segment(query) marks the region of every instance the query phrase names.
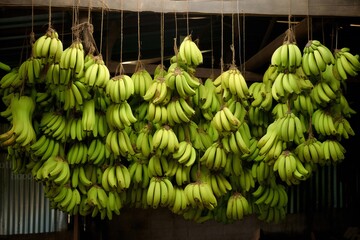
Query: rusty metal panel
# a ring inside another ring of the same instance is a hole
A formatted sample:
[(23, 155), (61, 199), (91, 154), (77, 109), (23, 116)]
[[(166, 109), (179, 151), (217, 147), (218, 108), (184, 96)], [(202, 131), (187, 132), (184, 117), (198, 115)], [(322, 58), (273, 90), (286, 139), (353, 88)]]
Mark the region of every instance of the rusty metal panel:
[(67, 228), (67, 214), (50, 208), (49, 200), (45, 198), (42, 185), (34, 181), (31, 175), (27, 174), (16, 174), (11, 171), (10, 161), (5, 161), (6, 154), (1, 152), (0, 157), (0, 235), (26, 234), (52, 232), (66, 230)]

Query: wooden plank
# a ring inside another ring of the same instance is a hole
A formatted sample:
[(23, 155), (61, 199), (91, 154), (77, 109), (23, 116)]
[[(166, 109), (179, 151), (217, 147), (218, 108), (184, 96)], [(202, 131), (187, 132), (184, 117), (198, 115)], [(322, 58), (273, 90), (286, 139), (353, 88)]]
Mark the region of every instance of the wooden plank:
[[(105, 8), (111, 11), (118, 11), (122, 9), (128, 11), (141, 11), (164, 12), (182, 12), (201, 13), (220, 14), (221, 12), (225, 14), (240, 13), (250, 15), (265, 15), (272, 16), (279, 15), (286, 16), (290, 14), (294, 16), (304, 16), (308, 15), (313, 16), (360, 16), (360, 1), (350, 0), (312, 0), (304, 1), (292, 0), (288, 1), (280, 0), (194, 0), (142, 0), (136, 1), (132, 0), (91, 1), (87, 0), (79, 0), (79, 7), (88, 9), (90, 2), (93, 9)], [(46, 0), (0, 0), (0, 6), (31, 6), (32, 2), (37, 7), (39, 6), (48, 7), (50, 1)], [(73, 7), (74, 0), (51, 0), (52, 7)]]

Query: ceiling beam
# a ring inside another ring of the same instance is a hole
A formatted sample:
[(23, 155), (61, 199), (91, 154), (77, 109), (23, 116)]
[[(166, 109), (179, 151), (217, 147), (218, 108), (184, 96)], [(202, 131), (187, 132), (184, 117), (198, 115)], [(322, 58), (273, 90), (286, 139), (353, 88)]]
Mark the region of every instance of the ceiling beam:
[[(304, 16), (360, 16), (360, 1), (352, 0), (319, 0), (297, 1), (271, 0), (230, 0), (226, 1), (216, 0), (160, 0), (144, 0), (136, 1), (113, 0), (109, 1), (91, 1), (91, 6), (93, 10), (98, 10), (102, 8), (112, 11), (117, 11), (122, 10), (135, 12), (140, 11), (165, 12), (178, 12), (203, 13), (218, 14), (222, 13), (227, 14), (240, 13), (250, 15), (263, 15), (274, 16), (278, 15), (287, 16), (290, 9), (291, 15)], [(0, 0), (0, 6), (31, 6), (32, 2), (36, 6), (48, 7), (50, 0)], [(51, 0), (52, 7), (59, 7), (70, 8), (74, 6), (74, 0)], [(80, 8), (89, 8), (89, 0), (80, 0), (76, 2)]]

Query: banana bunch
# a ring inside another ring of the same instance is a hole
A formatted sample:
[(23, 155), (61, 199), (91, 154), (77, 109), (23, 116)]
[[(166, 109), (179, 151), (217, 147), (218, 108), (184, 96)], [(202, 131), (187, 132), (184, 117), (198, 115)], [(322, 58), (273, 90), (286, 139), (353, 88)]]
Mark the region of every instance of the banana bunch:
[(147, 188), (131, 187), (130, 188), (127, 192), (129, 193), (127, 195), (126, 193), (127, 200), (126, 204), (127, 204), (131, 207), (146, 209), (150, 208), (149, 207), (149, 205), (147, 203)]
[[(192, 135), (195, 133), (193, 132), (190, 133), (192, 139), (191, 139), (194, 149), (204, 151), (211, 146), (214, 141), (218, 140), (218, 132), (209, 124), (210, 126), (205, 130), (200, 127), (196, 129), (195, 135)], [(184, 140), (186, 139), (185, 137)]]
[(171, 96), (172, 92), (170, 88), (169, 89), (163, 77), (158, 77), (154, 79), (144, 95), (143, 94), (143, 99), (148, 102), (151, 102), (156, 105), (160, 104), (165, 105), (171, 100)]
[(168, 170), (168, 161), (165, 156), (159, 155), (160, 154), (155, 154), (151, 156), (148, 163), (148, 173), (149, 177), (157, 176), (160, 177), (165, 175), (165, 174)]
[(337, 93), (339, 90), (339, 88), (337, 86), (335, 89), (325, 81), (319, 81), (314, 87), (311, 92), (310, 95), (313, 101), (314, 102), (319, 105), (323, 106), (336, 99), (337, 99)]
[[(256, 107), (257, 107), (266, 111), (270, 110), (272, 106), (272, 102), (273, 98), (272, 96), (271, 87), (267, 87), (267, 86), (268, 85), (263, 82), (255, 82), (250, 85), (249, 90), (250, 97), (254, 99), (251, 103), (251, 106), (255, 108)], [(271, 83), (270, 80), (269, 83)]]
[(132, 78), (127, 75), (122, 74), (124, 75), (119, 75), (114, 77), (107, 81), (105, 90), (107, 95), (108, 95), (112, 102), (116, 103), (120, 103), (129, 99), (134, 93), (135, 88), (134, 87), (134, 82)]
[(178, 214), (182, 214), (188, 207), (189, 203), (186, 195), (184, 189), (180, 187), (174, 186), (173, 189), (174, 190), (173, 199), (170, 203), (169, 206), (169, 208), (173, 213)]
[(232, 186), (225, 176), (220, 172), (216, 173), (211, 173), (207, 176), (206, 180), (209, 184), (215, 196), (215, 197), (219, 198), (222, 196), (223, 196), (232, 190)]
[(164, 125), (157, 129), (153, 135), (153, 139), (152, 143), (154, 150), (159, 149), (164, 151), (168, 153), (172, 153), (176, 152), (179, 147), (179, 141), (172, 128), (167, 125)]
[(228, 135), (222, 137), (221, 140), (222, 145), (225, 150), (225, 152), (231, 152), (235, 154), (239, 154), (241, 155), (250, 153), (249, 145), (250, 143), (250, 139), (248, 135), (243, 131), (240, 131), (240, 128), (238, 131), (229, 133)]
[(241, 194), (237, 192), (234, 192), (229, 198), (227, 203), (226, 214), (227, 218), (234, 221), (238, 220), (242, 220), (245, 216), (251, 214), (252, 212), (251, 206), (246, 198)]
[(199, 161), (209, 169), (214, 171), (219, 170), (225, 168), (227, 161), (227, 154), (221, 143), (215, 142), (204, 152)]
[(19, 68), (14, 68), (9, 72), (7, 73), (1, 78), (0, 83), (0, 88), (2, 89), (13, 88), (17, 88), (21, 86), (23, 82), (20, 78), (19, 75)]
[(336, 135), (337, 134), (337, 130), (336, 130), (333, 117), (330, 112), (327, 112), (323, 109), (319, 108), (313, 113), (312, 118), (312, 123), (317, 133), (326, 136)]
[(44, 134), (55, 139), (59, 141), (64, 141), (66, 136), (65, 135), (65, 129), (67, 124), (66, 117), (62, 115), (64, 114), (61, 112), (46, 112), (42, 117), (40, 121), (39, 128), (43, 133)]
[(262, 221), (264, 221), (268, 223), (275, 223), (275, 224), (279, 223), (286, 218), (286, 207), (274, 207), (260, 206), (259, 208), (259, 212), (258, 219)]
[(127, 156), (128, 154), (133, 155), (135, 154), (130, 138), (126, 130), (125, 129), (123, 130), (111, 130), (106, 137), (106, 147), (116, 156)]
[(341, 112), (344, 116), (349, 118), (354, 114), (356, 114), (356, 111), (350, 107), (350, 106), (347, 100), (344, 95), (340, 92), (339, 95), (339, 99), (338, 104), (334, 104), (333, 107), (338, 110), (334, 110), (340, 112)]
[(129, 188), (131, 181), (129, 170), (123, 165), (121, 164), (119, 165), (115, 165), (109, 166), (103, 171), (101, 183), (102, 186), (105, 191), (110, 192), (111, 190), (119, 192), (123, 191)]
[(42, 59), (41, 60), (42, 64), (51, 63), (55, 62), (56, 63), (60, 62), (63, 51), (63, 45), (61, 41), (58, 37), (58, 33), (53, 29), (49, 28), (46, 33), (35, 41), (32, 47), (32, 55), (36, 58)]
[(25, 174), (29, 173), (29, 167), (30, 169), (32, 168), (35, 161), (24, 161), (28, 156), (26, 155), (28, 154), (23, 151), (22, 151), (19, 149), (7, 148), (7, 153), (6, 160), (10, 165), (11, 171), (13, 171), (13, 173), (20, 174)]
[(101, 169), (97, 168), (92, 165), (76, 165), (70, 170), (72, 170), (71, 177), (71, 186), (74, 188), (78, 188), (82, 194), (87, 194), (87, 189), (98, 182), (98, 173), (102, 173)]
[(67, 152), (66, 158), (69, 164), (69, 165), (80, 164), (86, 164), (88, 159), (88, 147), (85, 143), (81, 142), (77, 142), (70, 146), (70, 147), (68, 151)]
[(354, 77), (358, 75), (357, 71), (360, 71), (360, 66), (359, 57), (358, 55), (354, 55), (351, 53), (349, 48), (344, 47), (344, 48), (339, 49), (335, 50), (335, 63), (334, 67), (338, 75), (342, 80), (346, 80), (349, 76)]
[(108, 196), (106, 192), (101, 186), (97, 185), (92, 185), (87, 192), (86, 204), (92, 208), (95, 209), (99, 210), (106, 209), (109, 201)]
[[(205, 222), (214, 218), (213, 214), (213, 210), (197, 208), (187, 208), (182, 214), (183, 218), (186, 220), (190, 221), (190, 220), (196, 223), (198, 223), (200, 224)], [(217, 209), (216, 207), (215, 209)]]
[(177, 150), (172, 155), (173, 159), (177, 160), (180, 164), (184, 164), (187, 167), (191, 167), (195, 162), (197, 158), (197, 154), (196, 150), (192, 145), (192, 143), (187, 141), (181, 141)]
[(112, 103), (112, 104), (108, 106), (106, 113), (106, 118), (108, 125), (110, 129), (118, 129), (120, 130), (130, 126), (137, 121), (136, 117), (133, 115), (131, 107), (127, 101), (126, 100), (120, 103)]
[(85, 102), (83, 107), (82, 118), (81, 117), (82, 123), (82, 129), (85, 131), (93, 131), (96, 125), (96, 120), (95, 105), (95, 101), (94, 99), (90, 99)]
[[(196, 112), (192, 106), (188, 103), (188, 101), (183, 98), (177, 98), (179, 99), (174, 99), (169, 102), (166, 107), (167, 111), (167, 120), (169, 124), (169, 125), (174, 126), (177, 124), (186, 123), (190, 122), (192, 117), (194, 116)], [(152, 112), (148, 110), (148, 115), (149, 113), (150, 117)]]
[(3, 147), (11, 146), (15, 145), (23, 147), (30, 145), (36, 141), (36, 134), (32, 122), (32, 118), (35, 108), (35, 102), (31, 97), (27, 96), (16, 96), (12, 95), (11, 98), (10, 108), (11, 110), (11, 117), (12, 121), (11, 122), (12, 126), (8, 131), (0, 135), (0, 145)]
[(153, 152), (153, 147), (152, 142), (153, 137), (151, 132), (152, 128), (151, 124), (145, 124), (142, 128), (138, 133), (135, 143), (135, 148), (136, 152), (140, 152), (144, 157), (149, 157), (152, 152)]
[[(85, 71), (83, 80), (85, 84), (86, 85), (90, 87), (105, 88), (107, 89), (107, 86), (110, 80), (110, 73), (108, 68), (105, 64), (104, 60), (103, 60), (101, 54), (100, 56), (94, 57), (94, 63), (89, 66)], [(120, 89), (120, 83), (118, 87), (113, 89), (117, 93), (126, 89), (126, 88), (122, 89), (122, 86)], [(107, 92), (106, 90), (107, 94), (109, 94), (108, 90)], [(132, 84), (132, 79), (131, 82)]]
[[(173, 67), (170, 66), (166, 75), (164, 79), (166, 84), (171, 90), (175, 90), (181, 98), (186, 98), (189, 96), (193, 96), (196, 94), (196, 90), (199, 86), (200, 84), (198, 79), (192, 76), (184, 70), (179, 67)], [(175, 66), (178, 64), (173, 64), (173, 66)]]
[(145, 68), (142, 68), (138, 70), (131, 76), (132, 81), (133, 79), (134, 90), (134, 94), (136, 94), (142, 97), (144, 96), (152, 83), (153, 80), (151, 76)]
[(322, 142), (318, 141), (315, 137), (311, 137), (304, 142), (300, 144), (295, 148), (294, 152), (302, 162), (304, 162), (306, 168), (306, 163), (323, 163), (324, 161), (324, 154), (323, 149)]
[(63, 86), (67, 86), (72, 78), (72, 74), (71, 69), (61, 69), (59, 63), (53, 63), (48, 65), (48, 70), (47, 68), (45, 79), (45, 83), (51, 88), (62, 90), (66, 87)]
[(6, 63), (0, 61), (0, 69), (6, 72), (10, 72), (12, 70), (10, 66), (8, 64), (4, 64)]
[(272, 166), (268, 164), (263, 161), (261, 161), (253, 163), (251, 170), (252, 177), (257, 180), (259, 184), (263, 184), (263, 183), (268, 181), (271, 177), (273, 175)]
[(84, 75), (84, 71), (85, 55), (83, 46), (80, 40), (76, 40), (72, 42), (72, 43), (69, 47), (64, 50), (61, 56), (60, 61), (60, 69), (65, 69), (69, 70), (70, 69), (75, 73), (75, 77), (79, 78), (83, 76)]
[(111, 154), (109, 149), (101, 138), (94, 138), (90, 143), (87, 150), (87, 161), (91, 163), (96, 166), (104, 164), (105, 159), (109, 159)]
[(220, 74), (213, 82), (216, 88), (217, 93), (221, 93), (223, 90), (223, 98), (227, 99), (226, 98), (227, 94), (232, 94), (232, 95), (244, 100), (248, 99), (250, 94), (249, 91), (245, 78), (235, 65), (234, 65), (230, 67), (230, 69)]
[(187, 65), (190, 66), (197, 66), (203, 63), (203, 58), (202, 54), (200, 50), (193, 40), (191, 35), (187, 35), (183, 40), (179, 47), (179, 49), (178, 58)]
[(128, 169), (130, 174), (130, 176), (131, 182), (134, 183), (134, 186), (142, 188), (147, 188), (149, 185), (150, 179), (149, 174), (148, 163), (147, 161), (135, 160), (129, 165)]
[[(61, 198), (63, 198), (60, 196), (64, 193), (60, 193), (64, 190), (61, 190), (58, 196), (59, 196), (56, 200), (58, 201), (55, 201), (56, 196), (55, 198), (53, 198), (55, 203), (56, 202), (59, 209), (68, 213), (71, 215), (77, 214), (78, 213), (78, 209), (81, 202), (81, 195), (78, 189), (73, 189), (69, 187), (68, 187), (66, 192), (65, 196), (62, 200)], [(57, 200), (61, 199), (60, 201)]]
[(287, 112), (286, 115), (282, 117), (277, 120), (277, 130), (280, 140), (286, 141), (287, 142), (291, 142), (300, 143), (304, 141), (304, 133), (306, 129), (303, 129), (303, 124), (302, 124), (300, 119), (292, 112)]
[(177, 161), (173, 161), (173, 164), (168, 166), (168, 171), (164, 174), (167, 176), (173, 176), (175, 177), (175, 181), (178, 186), (181, 186), (190, 182), (191, 178), (191, 176), (190, 176), (192, 168), (178, 163)]
[(137, 136), (136, 143), (135, 142), (136, 151), (141, 153), (144, 157), (149, 157), (150, 155), (153, 151), (153, 137), (151, 133), (152, 126), (150, 124), (146, 124), (139, 132)]
[(204, 84), (199, 86), (199, 98), (202, 99), (202, 104), (200, 104), (200, 108), (202, 109), (202, 115), (206, 118), (204, 119), (211, 120), (213, 117), (214, 113), (216, 113), (220, 108), (220, 99), (218, 94), (216, 94), (216, 88), (211, 78), (209, 78), (205, 80)]
[(278, 133), (280, 128), (277, 127), (278, 123), (279, 122), (275, 121), (268, 126), (266, 134), (259, 139), (257, 143), (257, 147), (259, 148), (259, 153), (257, 153), (261, 156), (264, 156), (264, 161), (268, 162), (278, 158), (281, 154), (284, 148), (284, 143), (280, 138), (279, 133)]
[(266, 127), (269, 125), (271, 116), (270, 116), (269, 112), (265, 111), (266, 110), (259, 108), (261, 107), (256, 107), (250, 106), (248, 110), (248, 118), (251, 124), (251, 126), (252, 128), (256, 126)]
[(322, 143), (322, 147), (324, 156), (324, 159), (327, 161), (332, 161), (332, 163), (337, 163), (342, 161), (345, 157), (346, 150), (339, 141), (335, 140), (327, 139)]
[(78, 213), (78, 209), (81, 201), (81, 195), (78, 189), (69, 187), (67, 186), (64, 186), (60, 187), (53, 188), (55, 187), (53, 187), (45, 193), (45, 194), (56, 207), (61, 210), (68, 213), (69, 214), (73, 215)]
[(147, 104), (148, 106), (146, 118), (149, 121), (153, 123), (158, 123), (162, 125), (168, 123), (168, 113), (167, 106), (161, 105), (157, 105), (151, 102), (150, 102)]
[(309, 116), (312, 116), (313, 113), (317, 106), (310, 94), (307, 94), (304, 93), (297, 95), (295, 100), (293, 102), (293, 106), (295, 111), (299, 113), (305, 114)]
[(61, 186), (67, 184), (71, 177), (71, 174), (69, 165), (67, 161), (63, 158), (59, 156), (52, 156), (47, 159), (36, 173), (35, 179), (39, 181), (44, 181), (51, 182), (57, 185)]
[(53, 156), (57, 156), (60, 152), (61, 145), (59, 141), (54, 140), (54, 139), (43, 134), (42, 136), (37, 139), (37, 141), (30, 145), (30, 149), (33, 155), (34, 156), (42, 161), (44, 161)]
[(283, 208), (287, 206), (288, 202), (288, 196), (285, 187), (281, 184), (276, 184), (273, 177), (272, 179), (271, 177), (271, 183), (268, 185), (259, 185), (258, 187), (252, 194), (255, 199), (254, 204), (260, 207), (262, 206), (266, 206), (270, 208)]
[(37, 90), (35, 98), (36, 105), (38, 105), (45, 108), (50, 107), (51, 104), (53, 103), (54, 97), (49, 91), (42, 92), (38, 92)]
[(82, 119), (78, 117), (74, 116), (70, 116), (68, 120), (67, 121), (64, 131), (65, 131), (65, 139), (68, 139), (81, 141), (86, 138), (86, 133), (83, 129), (82, 124)]
[(229, 153), (228, 153), (227, 157), (227, 161), (225, 167), (223, 171), (223, 174), (226, 176), (239, 176), (242, 174), (243, 170), (243, 165), (242, 167), (243, 162), (241, 156), (237, 154)]
[[(124, 196), (124, 193), (119, 193), (115, 191), (112, 191), (108, 192), (108, 203), (106, 209), (106, 215), (110, 221), (112, 218), (114, 212), (116, 215), (120, 215), (120, 211), (124, 204), (124, 200), (126, 196)], [(102, 210), (102, 212), (105, 212), (105, 210)], [(104, 216), (104, 213), (103, 214)]]
[(350, 134), (352, 136), (356, 135), (355, 134), (355, 133), (351, 126), (349, 122), (346, 118), (342, 117), (335, 119), (334, 126), (335, 128), (338, 136), (342, 137), (346, 139), (349, 139)]
[(249, 192), (251, 188), (255, 187), (255, 181), (252, 175), (252, 170), (244, 167), (240, 175), (238, 176), (230, 176), (231, 183), (234, 188), (234, 189), (238, 189), (242, 191), (240, 192), (246, 193), (244, 192)]
[(306, 89), (311, 87), (306, 85), (310, 82), (305, 82), (305, 80), (301, 78), (299, 78), (297, 74), (293, 73), (286, 73), (280, 72), (276, 78), (272, 86), (271, 91), (273, 98), (277, 101), (281, 101), (288, 98), (288, 96), (292, 94), (296, 94), (297, 95), (301, 93), (303, 89)]
[(28, 59), (21, 64), (18, 70), (19, 78), (19, 79), (22, 83), (26, 82), (26, 84), (34, 84), (41, 81), (40, 76), (41, 78), (41, 73), (43, 69), (43, 64), (42, 66), (41, 60), (33, 57), (29, 57)]
[(147, 204), (153, 208), (155, 209), (159, 207), (166, 207), (170, 205), (173, 201), (175, 193), (174, 188), (171, 182), (168, 178), (164, 177), (152, 177), (150, 181), (147, 193)]
[(217, 200), (213, 192), (209, 183), (205, 182), (198, 181), (196, 182), (190, 183), (185, 186), (184, 191), (189, 202), (189, 205), (194, 208), (198, 208), (202, 209), (206, 208), (210, 210), (214, 209), (217, 205)]
[(280, 179), (285, 182), (289, 185), (295, 184), (299, 184), (301, 180), (302, 181), (305, 180), (309, 177), (311, 172), (308, 171), (304, 166), (298, 157), (293, 152), (286, 150), (285, 150), (274, 163), (273, 170), (278, 172)]
[(289, 71), (290, 72), (294, 72), (297, 68), (301, 66), (302, 60), (302, 56), (301, 51), (297, 45), (297, 44), (293, 42), (285, 41), (284, 43), (275, 50), (271, 57), (271, 65), (272, 65), (276, 66), (279, 72)]
[(302, 66), (304, 73), (308, 76), (317, 76), (319, 75), (326, 70), (327, 65), (333, 64), (336, 62), (332, 53), (326, 46), (322, 45), (320, 41), (316, 40), (310, 40), (303, 49)]
[(240, 127), (241, 123), (238, 118), (235, 117), (228, 107), (224, 106), (221, 110), (216, 113), (212, 120), (212, 123), (215, 128), (218, 132), (230, 132), (235, 131)]
[(280, 103), (277, 103), (274, 107), (271, 112), (274, 119), (278, 119), (285, 116), (288, 112), (289, 111), (289, 107), (287, 103), (283, 103), (279, 102)]

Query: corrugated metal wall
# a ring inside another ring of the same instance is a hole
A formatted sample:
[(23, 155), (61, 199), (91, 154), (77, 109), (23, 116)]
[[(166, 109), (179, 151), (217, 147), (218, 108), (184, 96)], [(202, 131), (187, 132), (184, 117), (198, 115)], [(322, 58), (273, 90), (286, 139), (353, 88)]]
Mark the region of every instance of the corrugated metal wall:
[(67, 226), (67, 215), (57, 210), (51, 209), (48, 199), (44, 195), (43, 189), (41, 184), (34, 181), (31, 175), (19, 174), (14, 174), (11, 170), (10, 162), (6, 161), (5, 162), (6, 154), (1, 152), (0, 157), (0, 235), (25, 234), (50, 232), (66, 230)]

